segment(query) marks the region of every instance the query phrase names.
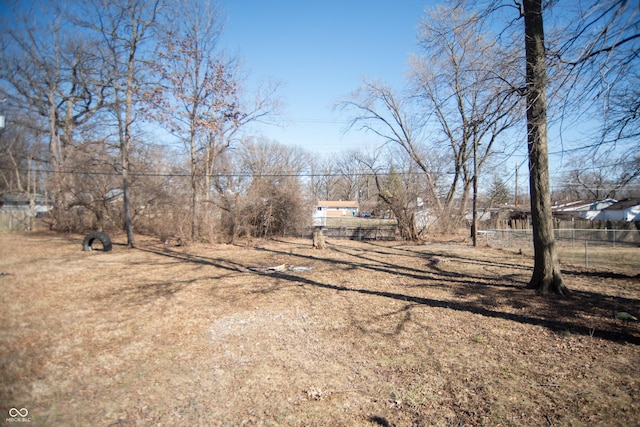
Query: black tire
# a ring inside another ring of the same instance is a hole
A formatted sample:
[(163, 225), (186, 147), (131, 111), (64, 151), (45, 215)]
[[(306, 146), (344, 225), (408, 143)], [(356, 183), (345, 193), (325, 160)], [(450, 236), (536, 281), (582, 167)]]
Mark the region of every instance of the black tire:
[(101, 241), (103, 247), (103, 251), (107, 252), (112, 250), (112, 243), (110, 237), (106, 233), (102, 232), (91, 232), (84, 238), (83, 245), (83, 251), (92, 251), (93, 247), (92, 246), (95, 240)]

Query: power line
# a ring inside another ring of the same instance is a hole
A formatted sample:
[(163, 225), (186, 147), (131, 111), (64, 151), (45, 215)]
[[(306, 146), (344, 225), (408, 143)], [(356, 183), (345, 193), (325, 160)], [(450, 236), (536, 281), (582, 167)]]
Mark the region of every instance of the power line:
[[(330, 177), (353, 176), (371, 176), (382, 175), (372, 172), (362, 172), (345, 174), (337, 172), (335, 173), (288, 172), (266, 173), (240, 172), (229, 172), (223, 171), (209, 175), (228, 178), (241, 178), (264, 177), (272, 178), (285, 177)], [(30, 173), (61, 174), (70, 175), (107, 176), (121, 176), (121, 172), (78, 171), (60, 170), (56, 171), (50, 170), (18, 168), (17, 172)], [(191, 177), (193, 174), (182, 172), (129, 172), (127, 176), (134, 177)], [(15, 172), (17, 169), (4, 168), (0, 167), (0, 170)], [(200, 177), (207, 176), (198, 172), (195, 176)], [(406, 172), (399, 171), (394, 174), (402, 174)]]
[[(270, 178), (285, 178), (289, 177), (310, 178), (353, 177), (374, 177), (377, 175), (386, 175), (389, 173), (363, 172), (348, 173), (334, 172), (273, 172), (269, 173), (249, 172), (239, 172), (219, 171), (208, 176), (212, 177), (235, 178), (251, 178), (255, 177)], [(0, 167), (1, 170), (12, 172), (68, 175), (89, 176), (111, 176), (118, 177), (122, 176), (121, 171), (110, 171), (106, 172), (96, 171), (60, 170), (56, 171), (44, 169), (22, 168), (17, 169), (12, 168)], [(130, 172), (127, 174), (131, 177), (182, 178), (190, 178), (192, 174), (184, 172)], [(553, 188), (577, 186), (587, 190), (580, 182), (565, 182), (558, 184), (552, 184)], [(640, 187), (640, 182), (630, 182), (623, 188), (631, 188)], [(604, 183), (601, 187), (592, 187), (588, 189), (608, 189), (616, 183), (608, 184)], [(397, 170), (393, 174), (400, 175), (408, 175), (413, 173), (408, 171)], [(515, 170), (507, 176), (506, 180), (508, 181), (515, 176)], [(193, 176), (200, 177), (204, 177), (208, 175), (202, 173), (197, 173)], [(632, 163), (632, 161), (624, 162), (625, 163)], [(582, 170), (587, 170), (590, 168), (586, 168)]]

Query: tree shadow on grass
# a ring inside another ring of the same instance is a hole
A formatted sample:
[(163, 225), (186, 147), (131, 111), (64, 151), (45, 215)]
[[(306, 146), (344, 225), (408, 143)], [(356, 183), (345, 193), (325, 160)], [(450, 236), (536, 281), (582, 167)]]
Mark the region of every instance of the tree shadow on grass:
[[(476, 314), (487, 317), (513, 321), (524, 324), (544, 327), (556, 331), (568, 331), (579, 334), (592, 336), (616, 342), (626, 342), (640, 346), (640, 336), (621, 329), (616, 330), (612, 328), (606, 329), (591, 329), (578, 320), (574, 321), (567, 319), (565, 314), (561, 320), (551, 311), (543, 313), (541, 317), (537, 317), (495, 310), (474, 302), (466, 302), (450, 300), (436, 299), (391, 292), (357, 288), (323, 283), (302, 277), (281, 273), (273, 275), (281, 279), (308, 285), (315, 287), (337, 291), (355, 293), (386, 298), (436, 308), (440, 308)], [(586, 298), (581, 298), (577, 303), (582, 306), (586, 301), (591, 303), (587, 305), (594, 305), (594, 297), (590, 295)], [(638, 306), (638, 300), (626, 300), (627, 306), (634, 302)], [(539, 298), (530, 292), (532, 298)], [(528, 292), (524, 288), (521, 292)]]
[[(291, 254), (285, 251), (273, 249), (257, 248), (257, 250), (264, 251), (284, 256), (288, 256), (313, 261), (319, 261), (344, 267), (349, 270), (356, 270), (361, 269), (394, 275), (411, 279), (423, 280), (431, 284), (422, 286), (434, 287), (433, 283), (447, 282), (443, 284), (448, 288), (452, 285), (475, 285), (480, 282), (486, 286), (505, 288), (520, 288), (526, 285), (526, 281), (519, 282), (515, 280), (495, 280), (498, 278), (446, 271), (432, 264), (426, 265), (424, 269), (400, 265), (374, 258), (364, 253), (353, 253), (334, 247), (333, 251), (353, 257), (353, 261), (338, 260), (328, 257), (313, 256), (301, 254)], [(387, 252), (378, 252), (382, 256), (390, 254)], [(433, 256), (438, 254), (433, 252)], [(414, 258), (420, 255), (416, 254)]]
[(150, 248), (144, 248), (138, 247), (137, 250), (176, 260), (176, 263), (191, 263), (200, 266), (208, 266), (220, 269), (226, 273), (191, 279), (164, 281), (136, 284), (132, 286), (122, 287), (102, 296), (102, 298), (118, 297), (125, 302), (131, 305), (141, 305), (160, 298), (170, 298), (190, 285), (203, 280), (221, 280), (229, 277), (233, 275), (245, 274), (248, 270), (238, 263), (220, 258), (208, 258), (176, 251), (166, 248), (162, 250)]
[[(471, 275), (464, 272), (447, 271), (435, 265), (429, 265), (425, 271), (410, 267), (400, 266), (374, 258), (366, 253), (360, 254), (346, 253), (358, 258), (358, 260), (341, 261), (329, 258), (287, 253), (278, 250), (261, 248), (260, 250), (347, 266), (354, 270), (363, 269), (427, 281), (430, 288), (439, 287), (449, 290), (453, 296), (467, 301), (436, 299), (421, 296), (413, 296), (403, 292), (397, 293), (322, 283), (301, 277), (278, 273), (277, 277), (286, 280), (295, 281), (322, 288), (384, 297), (439, 308), (445, 308), (549, 328), (558, 331), (566, 331), (610, 340), (640, 344), (640, 330), (638, 322), (626, 322), (615, 319), (615, 312), (620, 311), (640, 312), (640, 300), (601, 293), (575, 290), (571, 298), (564, 298), (553, 295), (547, 296), (538, 296), (531, 290), (525, 289), (526, 281), (504, 280), (513, 275), (501, 276), (498, 280), (490, 275)], [(494, 263), (488, 260), (472, 260), (447, 254), (446, 258), (501, 268), (523, 267), (499, 261)], [(502, 311), (498, 308), (505, 305), (519, 310), (528, 309), (536, 314), (522, 314)], [(383, 251), (379, 251), (380, 255), (389, 255)], [(589, 323), (594, 321), (596, 317), (597, 324)], [(568, 271), (568, 275), (574, 274)]]
[[(617, 342), (626, 342), (640, 346), (640, 329), (637, 322), (626, 322), (614, 319), (615, 310), (640, 312), (640, 300), (584, 291), (574, 291), (572, 298), (560, 298), (553, 296), (542, 297), (518, 284), (510, 283), (487, 276), (471, 276), (456, 272), (426, 272), (412, 267), (400, 266), (368, 256), (357, 260), (338, 260), (330, 258), (291, 253), (275, 249), (259, 248), (259, 250), (275, 254), (334, 265), (351, 271), (366, 270), (414, 280), (423, 280), (430, 285), (419, 289), (423, 295), (412, 295), (408, 292), (379, 290), (323, 282), (304, 277), (304, 273), (273, 271), (268, 272), (251, 269), (239, 262), (221, 258), (213, 258), (174, 251), (138, 248), (143, 251), (197, 265), (210, 266), (228, 272), (210, 277), (222, 279), (231, 275), (247, 274), (267, 277), (296, 286), (309, 286), (315, 288), (378, 297), (411, 303), (416, 305), (464, 312), (531, 325), (544, 327), (558, 332), (569, 331), (575, 334), (587, 335)], [(177, 282), (166, 282), (138, 285), (133, 292), (138, 292), (138, 298), (170, 297), (199, 278)], [(451, 291), (452, 299), (432, 298), (423, 294), (434, 286)], [(277, 285), (265, 287), (263, 293), (278, 292), (284, 287)], [(504, 306), (522, 309), (520, 313), (501, 310)], [(589, 324), (585, 318), (590, 316), (598, 321), (597, 327)], [(411, 290), (411, 287), (395, 284), (392, 288)]]

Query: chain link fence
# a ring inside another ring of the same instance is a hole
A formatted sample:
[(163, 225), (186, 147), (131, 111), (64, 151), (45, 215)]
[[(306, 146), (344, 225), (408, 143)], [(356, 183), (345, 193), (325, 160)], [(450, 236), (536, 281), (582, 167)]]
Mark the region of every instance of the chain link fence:
[[(600, 229), (555, 229), (555, 237), (561, 264), (590, 268), (603, 269), (607, 271), (615, 271), (633, 275), (640, 274), (640, 230)], [(531, 229), (496, 229), (479, 231), (479, 243), (485, 243), (489, 246), (517, 251), (527, 255), (533, 255), (533, 241)]]

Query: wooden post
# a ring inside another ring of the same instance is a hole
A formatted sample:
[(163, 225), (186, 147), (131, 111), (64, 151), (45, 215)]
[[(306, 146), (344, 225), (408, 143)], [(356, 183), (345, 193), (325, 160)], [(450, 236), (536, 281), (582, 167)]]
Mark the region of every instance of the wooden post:
[(313, 248), (316, 249), (324, 249), (326, 248), (323, 234), (322, 229), (321, 227), (316, 227), (316, 228), (313, 232)]

